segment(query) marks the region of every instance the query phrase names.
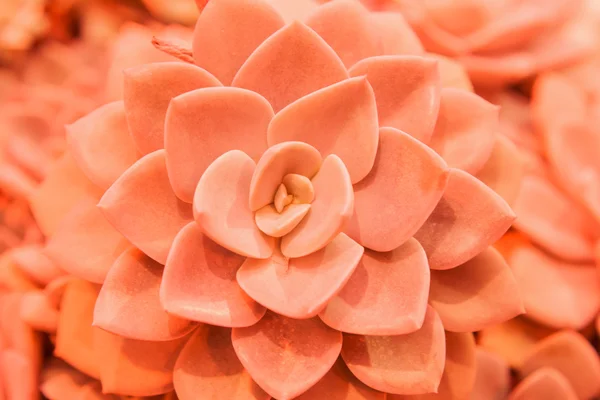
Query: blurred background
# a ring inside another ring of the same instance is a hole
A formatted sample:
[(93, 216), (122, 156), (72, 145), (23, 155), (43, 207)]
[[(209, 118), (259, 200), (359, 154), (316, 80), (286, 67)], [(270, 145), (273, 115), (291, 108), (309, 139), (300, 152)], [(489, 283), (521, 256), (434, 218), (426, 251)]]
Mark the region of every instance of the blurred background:
[[(600, 374), (577, 380), (581, 371), (600, 365), (597, 353), (600, 324), (600, 280), (597, 273), (600, 256), (600, 0), (364, 0), (363, 4), (373, 11), (401, 13), (422, 42), (426, 51), (448, 65), (448, 77), (456, 86), (471, 90), (500, 107), (500, 136), (491, 156), (504, 162), (485, 172), (489, 176), (504, 175), (520, 184), (494, 188), (513, 207), (518, 220), (497, 245), (517, 279), (528, 314), (476, 333), (478, 346), (476, 386), (469, 400), (501, 400), (520, 382), (520, 373), (531, 364), (530, 352), (552, 353), (534, 359), (546, 366), (562, 370), (580, 399), (600, 398)], [(144, 63), (191, 57), (190, 44), (193, 27), (206, 0), (0, 0), (0, 253), (0, 287), (11, 290), (40, 290), (60, 275), (45, 264), (37, 252), (46, 240), (32, 213), (29, 200), (65, 149), (65, 127), (103, 104), (122, 98), (122, 69)], [(41, 309), (11, 309), (4, 305), (5, 313), (22, 313), (35, 332), (45, 332), (43, 347), (47, 354), (53, 350), (55, 322), (44, 320)], [(302, 4), (313, 1), (272, 1), (287, 13), (302, 12)], [(520, 397), (521, 400), (567, 399), (572, 397)], [(576, 335), (576, 339), (552, 336), (565, 331)], [(3, 324), (14, 324), (7, 316)]]

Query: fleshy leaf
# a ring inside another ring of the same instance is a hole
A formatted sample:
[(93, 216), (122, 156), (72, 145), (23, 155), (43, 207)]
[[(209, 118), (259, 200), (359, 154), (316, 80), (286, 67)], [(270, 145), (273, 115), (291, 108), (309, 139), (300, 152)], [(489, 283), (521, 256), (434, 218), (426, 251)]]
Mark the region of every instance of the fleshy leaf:
[(528, 317), (551, 327), (560, 328), (582, 329), (591, 322), (600, 309), (600, 286), (596, 267), (593, 263), (583, 264), (573, 264), (553, 258), (533, 246), (518, 246), (505, 256), (516, 278)]
[(55, 333), (57, 329), (59, 316), (58, 310), (54, 308), (52, 303), (48, 299), (42, 291), (37, 292), (29, 292), (24, 294), (21, 303), (20, 312), (19, 314), (22, 319), (33, 328), (42, 332)]
[(207, 168), (217, 157), (230, 150), (242, 150), (256, 161), (267, 148), (266, 136), (267, 128), (274, 114), (268, 102), (258, 94), (243, 89), (219, 87), (195, 90), (176, 97), (172, 100), (167, 111), (165, 126), (165, 146), (167, 157), (167, 167), (171, 184), (176, 195), (184, 201), (191, 203), (198, 182)]
[(380, 252), (390, 251), (398, 247), (416, 233), (432, 212), (442, 196), (448, 177), (448, 170), (445, 162), (433, 150), (407, 134), (392, 128), (381, 128), (379, 138), (379, 147), (373, 168), (367, 177), (354, 186), (354, 214), (345, 229), (345, 233), (365, 247)]
[(337, 295), (329, 301), (326, 307), (319, 315), (326, 324), (337, 330), (348, 333), (367, 335), (398, 335), (410, 333), (420, 329), (424, 321), (429, 291), (429, 279), (430, 275), (425, 252), (416, 240), (410, 239), (405, 244), (388, 253), (378, 253), (367, 250), (361, 260), (349, 281)]
[[(321, 6), (306, 20), (306, 24), (328, 43), (344, 63), (348, 69), (361, 60), (369, 57), (381, 55), (378, 50), (379, 45), (378, 38), (371, 28), (371, 22), (368, 11), (360, 2), (348, 0), (333, 0)], [(344, 20), (344, 25), (338, 22)]]
[(418, 331), (406, 335), (388, 336), (365, 336), (348, 334), (344, 335), (344, 341), (342, 351), (342, 357), (352, 373), (360, 380), (372, 388), (392, 394), (408, 394), (412, 395), (426, 393), (437, 390), (443, 373), (445, 352), (446, 347), (442, 322), (433, 308), (428, 307), (423, 325)]
[(5, 350), (0, 353), (0, 366), (3, 372), (2, 383), (4, 387), (2, 388), (8, 399), (31, 400), (35, 400), (39, 399), (37, 369), (33, 362), (25, 356), (14, 350)]
[(276, 112), (298, 99), (317, 90), (348, 78), (348, 74), (342, 62), (331, 48), (312, 30), (300, 22), (293, 22), (272, 35), (257, 48), (241, 67), (233, 80), (232, 86), (249, 89), (262, 95), (270, 102)]
[(289, 174), (296, 174), (304, 176), (311, 179), (317, 174), (322, 163), (320, 152), (309, 144), (298, 141), (286, 141), (286, 142), (273, 145), (264, 153), (258, 162), (254, 171), (250, 185), (249, 204), (251, 211), (255, 211), (269, 204), (273, 204), (275, 194), (284, 177)]
[[(115, 394), (108, 394), (102, 392), (102, 388), (100, 382), (94, 381), (85, 385), (78, 391), (78, 395), (73, 400), (119, 400), (119, 396)], [(166, 400), (162, 397), (158, 397), (160, 398), (148, 399), (149, 400)], [(138, 398), (130, 400), (139, 400)]]
[[(471, 30), (465, 38), (471, 52), (506, 52), (510, 54), (510, 49), (525, 47), (534, 38), (539, 36), (553, 23), (558, 24), (562, 23), (561, 17), (556, 17), (555, 13), (561, 13), (560, 8), (562, 7), (563, 18), (570, 16), (565, 8), (566, 2), (559, 1), (541, 9), (537, 3), (515, 3), (511, 6), (508, 2), (505, 18), (493, 18), (494, 7), (487, 8), (487, 15), (480, 27)], [(466, 20), (470, 19), (458, 17), (452, 19)], [(501, 12), (504, 10), (495, 9)]]
[(230, 329), (206, 325), (199, 328), (193, 334), (181, 352), (174, 367), (174, 384), (179, 400), (196, 400), (200, 392), (205, 400), (229, 399), (252, 400), (268, 400), (272, 398), (255, 383), (240, 362), (232, 346)]
[(303, 20), (311, 14), (320, 4), (320, 0), (296, 0), (292, 1), (284, 0), (264, 0), (268, 3), (278, 12), (286, 23), (289, 23), (296, 20)]
[(60, 309), (56, 339), (56, 344), (54, 355), (64, 360), (77, 369), (94, 378), (99, 378), (99, 368), (98, 361), (94, 359), (93, 331), (97, 329), (92, 327), (94, 306), (100, 289), (97, 285), (78, 279), (72, 279), (66, 284), (60, 305)]
[[(309, 178), (298, 174), (289, 174), (283, 177), (282, 185), (284, 185), (287, 193), (292, 196), (292, 202), (298, 204), (311, 204), (315, 197), (314, 188)], [(276, 198), (274, 202), (276, 205)]]
[(357, 77), (340, 82), (305, 96), (284, 108), (277, 114), (269, 126), (268, 137), (269, 145), (290, 141), (300, 141), (305, 142), (316, 148), (323, 157), (334, 154), (340, 157), (346, 166), (354, 184), (364, 178), (372, 168), (377, 151), (378, 139), (377, 107), (373, 90), (365, 77)]
[(55, 280), (65, 276), (67, 273), (57, 266), (46, 254), (42, 246), (36, 245), (31, 245), (29, 246), (21, 246), (12, 250), (10, 254), (13, 261), (21, 270), (37, 283), (46, 286)]
[(505, 135), (496, 135), (496, 139), (495, 144), (489, 159), (483, 167), (477, 174), (477, 178), (483, 182), (498, 194), (510, 205), (514, 204), (519, 192), (525, 172), (525, 162), (516, 146)]
[(241, 151), (237, 150), (232, 150), (220, 156), (209, 166), (198, 183), (194, 197), (194, 217), (201, 227), (204, 234), (227, 249), (243, 256), (264, 259), (268, 258), (272, 255), (274, 246), (274, 239), (263, 234), (258, 228), (255, 223), (253, 214), (249, 207), (249, 196), (251, 181), (256, 165), (250, 157)]
[(418, 37), (401, 13), (395, 12), (389, 12), (371, 12), (368, 17), (371, 21), (371, 31), (377, 36), (378, 42), (378, 55), (421, 55), (424, 51), (423, 46)]
[(30, 200), (31, 208), (37, 223), (42, 231), (46, 236), (50, 236), (54, 233), (64, 217), (68, 214), (74, 205), (85, 199), (92, 201), (98, 200), (102, 194), (99, 188), (92, 184), (88, 179), (78, 168), (71, 155), (67, 152), (56, 162), (45, 179), (32, 196)]
[(448, 57), (437, 54), (430, 53), (426, 55), (434, 59), (438, 62), (438, 67), (442, 88), (450, 88), (461, 89), (470, 92), (474, 91), (473, 86), (465, 69), (460, 63), (455, 60)]
[(343, 230), (344, 226), (351, 217), (354, 203), (354, 196), (353, 189), (349, 174), (344, 164), (340, 158), (333, 154), (326, 157), (319, 171), (312, 180), (315, 193), (315, 199), (311, 204), (310, 210), (294, 230), (281, 239), (281, 251), (287, 258), (297, 258), (306, 256), (327, 246)]
[[(3, 183), (12, 186), (10, 176), (15, 179), (13, 187), (6, 191), (19, 188), (26, 189), (29, 184), (41, 180), (46, 176), (56, 154), (57, 146), (64, 146), (64, 138), (54, 136), (57, 129), (62, 128), (53, 125), (53, 117), (51, 109), (39, 112), (43, 115), (34, 115), (22, 114), (23, 109), (39, 108), (39, 100), (35, 101), (32, 99), (30, 107), (18, 101), (9, 109), (13, 109), (18, 116), (14, 117), (16, 127), (11, 126), (11, 120), (2, 119), (9, 124), (5, 129), (12, 133), (3, 139), (4, 155), (3, 175), (7, 174), (2, 178)], [(51, 86), (44, 90), (48, 90), (48, 94), (54, 94), (55, 87)], [(56, 116), (62, 122), (66, 116)], [(75, 118), (73, 114), (68, 118)], [(61, 124), (58, 120), (54, 124)], [(82, 106), (83, 109), (89, 105)]]
[(340, 357), (338, 360), (326, 375), (309, 390), (296, 398), (294, 400), (329, 400), (333, 399), (338, 400), (384, 400), (387, 394), (374, 390), (355, 378), (346, 366)]
[(134, 247), (123, 253), (115, 262), (108, 274), (100, 292), (94, 310), (94, 325), (112, 333), (131, 339), (153, 341), (164, 341), (173, 340), (189, 333), (196, 326), (189, 321), (169, 314), (162, 308), (159, 298), (159, 291), (163, 270), (163, 266), (154, 261)]
[(173, 390), (173, 369), (178, 356), (189, 337), (185, 336), (175, 340), (158, 342), (152, 341), (143, 341), (124, 338), (97, 328), (94, 332), (95, 361), (100, 367), (100, 380), (102, 384), (103, 391), (109, 393), (117, 393), (135, 396), (151, 396), (166, 393)]
[(13, 259), (9, 250), (0, 255), (0, 287), (10, 291), (23, 292), (31, 290), (35, 290), (39, 288), (38, 286), (22, 268)]
[(513, 319), (494, 326), (489, 327), (478, 333), (478, 346), (496, 354), (508, 363), (513, 368), (518, 368), (522, 365), (525, 358), (536, 343), (546, 337), (555, 332), (550, 328), (536, 323), (522, 316)]
[(444, 270), (453, 268), (469, 260), (499, 239), (510, 227), (515, 218), (514, 213), (503, 199), (480, 181), (466, 172), (456, 169), (450, 169), (448, 183), (441, 199), (428, 219), (414, 236), (422, 244), (428, 256), (429, 264), (432, 269)]
[[(472, 80), (477, 85), (482, 85), (504, 86), (521, 81), (525, 78), (541, 71), (553, 69), (561, 65), (566, 65), (579, 59), (584, 58), (593, 53), (596, 46), (593, 39), (594, 35), (586, 34), (585, 29), (581, 29), (582, 23), (571, 23), (556, 31), (552, 34), (544, 35), (538, 40), (533, 41), (527, 48), (517, 52), (478, 54), (468, 54), (457, 58), (468, 70)], [(570, 4), (570, 2), (557, 2), (563, 4)]]
[(2, 329), (0, 339), (0, 353), (10, 349), (15, 351), (30, 361), (34, 371), (38, 371), (42, 366), (43, 349), (42, 338), (39, 332), (37, 332), (20, 318), (20, 311), (23, 301), (23, 295), (19, 293), (6, 293), (0, 294), (0, 326)]
[(438, 389), (432, 393), (423, 394), (414, 396), (397, 396), (392, 394), (388, 396), (389, 400), (401, 400), (405, 399), (426, 400), (442, 400), (469, 399), (471, 395), (475, 379), (475, 351), (476, 349), (474, 337), (471, 333), (458, 333), (446, 332), (446, 359), (444, 367), (444, 371)]
[(279, 238), (288, 234), (298, 225), (310, 210), (310, 204), (289, 204), (279, 213), (273, 205), (266, 206), (255, 212), (255, 220), (256, 224), (261, 231), (271, 237)]
[[(531, 117), (534, 128), (544, 136), (553, 135), (556, 129), (562, 129), (565, 122), (569, 123), (575, 121), (587, 119), (588, 106), (585, 91), (571, 82), (567, 76), (563, 76), (554, 72), (548, 72), (543, 74), (535, 81), (531, 90)], [(560, 154), (549, 154), (550, 161), (554, 161), (556, 156), (560, 156)], [(548, 146), (552, 149), (559, 150), (553, 146)]]
[(377, 102), (379, 123), (379, 127), (391, 127), (405, 132), (423, 142), (427, 143), (432, 135), (435, 126), (440, 103), (440, 81), (436, 62), (428, 58), (416, 56), (380, 56), (362, 60), (350, 69), (350, 75), (354, 77), (366, 75), (367, 79), (373, 88)]
[(467, 55), (456, 58), (467, 70), (474, 84), (477, 85), (493, 83), (492, 87), (503, 87), (513, 83), (519, 82), (536, 72), (536, 68), (535, 61), (526, 53), (523, 52), (519, 53), (504, 53), (489, 55)]
[[(360, 3), (346, 0), (334, 0), (319, 8), (307, 18), (306, 23), (313, 29), (335, 50), (348, 68), (365, 58), (386, 55), (394, 55), (423, 54), (423, 48), (417, 36), (400, 13), (394, 12), (368, 12)], [(346, 22), (343, 24), (339, 24), (340, 19)]]
[(473, 174), (477, 173), (484, 165), (490, 156), (494, 145), (496, 134), (499, 128), (499, 107), (493, 105), (477, 95), (463, 90), (446, 88), (441, 91), (440, 107), (437, 121), (430, 145), (439, 154), (444, 158), (450, 167), (458, 168)]
[(287, 259), (277, 252), (268, 260), (247, 259), (237, 273), (237, 280), (244, 291), (256, 301), (277, 313), (288, 317), (302, 319), (314, 317), (323, 307), (346, 283), (355, 269), (363, 253), (363, 248), (344, 234), (340, 234), (324, 248), (304, 257)]
[(46, 244), (45, 253), (66, 271), (72, 275), (96, 283), (102, 283), (112, 265), (125, 249), (130, 246), (128, 241), (110, 225), (96, 204), (85, 200), (72, 209)]
[(0, 185), (2, 185), (4, 191), (9, 195), (18, 198), (30, 198), (35, 195), (38, 184), (34, 178), (30, 176), (27, 172), (14, 165), (4, 162), (0, 167)]
[(581, 207), (557, 188), (548, 180), (541, 176), (529, 175), (523, 179), (520, 192), (514, 205), (515, 212), (518, 216), (514, 224), (516, 228), (530, 236), (532, 240), (559, 257), (574, 261), (587, 261), (593, 259), (593, 237), (591, 233), (590, 217)]
[(551, 398), (555, 398), (563, 400), (578, 400), (579, 398), (567, 378), (555, 369), (547, 367), (544, 367), (537, 370), (520, 382), (510, 395), (510, 400), (546, 400)]
[(284, 22), (275, 10), (263, 1), (257, 0), (222, 0), (214, 2), (208, 2), (197, 21), (194, 31), (192, 48), (195, 63), (213, 74), (227, 86), (231, 83), (235, 75), (244, 62), (261, 43), (279, 29), (284, 26)]
[(509, 366), (505, 360), (500, 356), (478, 346), (476, 350), (476, 376), (471, 399), (476, 400), (502, 399), (507, 397), (511, 383), (511, 379)]
[(458, 332), (471, 332), (480, 330), (485, 327), (499, 323), (512, 318), (524, 312), (523, 304), (519, 295), (517, 283), (510, 269), (499, 252), (490, 247), (469, 261), (454, 269), (442, 271), (436, 270), (431, 271), (430, 303), (439, 314), (447, 331)]
[(142, 65), (125, 70), (124, 100), (126, 117), (131, 136), (139, 152), (144, 155), (164, 148), (164, 133), (165, 117), (169, 103), (173, 97), (192, 90), (207, 87), (221, 86), (220, 82), (208, 72), (191, 64), (179, 62), (167, 62)]
[(44, 292), (49, 301), (55, 309), (60, 309), (62, 298), (67, 287), (70, 282), (78, 279), (68, 275), (56, 279), (51, 282), (44, 288)]
[(106, 192), (100, 201), (99, 206), (107, 220), (124, 236), (134, 245), (158, 262), (164, 264), (175, 236), (183, 226), (192, 220), (192, 207), (178, 199), (173, 192), (170, 185), (166, 168), (164, 150), (160, 150), (145, 156), (128, 169)]
[(39, 390), (47, 399), (66, 399), (73, 398), (78, 391), (85, 385), (92, 381), (92, 379), (76, 369), (69, 366), (57, 358), (49, 358), (40, 374), (40, 385)]
[(581, 334), (571, 331), (563, 331), (554, 334), (536, 344), (535, 348), (529, 353), (520, 370), (522, 376), (526, 376), (543, 367), (550, 367), (561, 373), (570, 383), (579, 399), (590, 399), (596, 397), (600, 392), (600, 359), (594, 348)]
[(161, 304), (167, 312), (188, 319), (214, 325), (230, 327), (239, 327), (252, 325), (262, 318), (266, 309), (254, 301), (243, 292), (236, 280), (236, 274), (245, 258), (227, 250), (206, 237), (194, 221), (180, 231), (175, 240), (164, 270), (160, 291)]
[(182, 30), (180, 28), (172, 27), (158, 31), (147, 26), (131, 22), (125, 22), (122, 26), (112, 45), (111, 58), (110, 65), (107, 74), (106, 91), (105, 95), (108, 101), (121, 100), (123, 97), (124, 86), (123, 71), (129, 68), (145, 64), (159, 62), (175, 61), (175, 58), (155, 48), (152, 43), (153, 35), (158, 33), (181, 37), (182, 33), (188, 34), (188, 29)]
[(236, 353), (242, 364), (259, 386), (273, 397), (280, 399), (291, 399), (306, 391), (320, 380), (329, 370), (333, 365), (338, 357), (342, 346), (342, 334), (326, 326), (317, 318), (302, 320), (290, 319), (268, 312), (258, 323), (250, 327), (242, 328), (233, 328), (232, 333), (232, 342)]
[(553, 171), (563, 188), (587, 207), (596, 218), (600, 217), (600, 207), (597, 203), (600, 196), (600, 186), (598, 182), (600, 178), (600, 163), (598, 163), (597, 155), (593, 150), (600, 146), (600, 138), (597, 131), (593, 127), (588, 125), (588, 117), (581, 121), (562, 127), (556, 127), (545, 135), (546, 153)]
[(95, 184), (104, 191), (128, 168), (138, 159), (138, 154), (133, 141), (129, 133), (125, 114), (124, 103), (120, 101), (102, 106), (67, 127), (67, 139), (71, 153), (82, 172)]

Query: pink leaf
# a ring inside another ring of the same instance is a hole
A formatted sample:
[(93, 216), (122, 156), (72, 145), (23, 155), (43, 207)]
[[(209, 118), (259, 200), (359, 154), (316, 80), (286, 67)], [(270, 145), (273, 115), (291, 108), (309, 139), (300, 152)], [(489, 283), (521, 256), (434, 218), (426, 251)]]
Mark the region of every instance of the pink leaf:
[(219, 87), (195, 90), (173, 98), (167, 111), (165, 123), (165, 146), (167, 157), (167, 167), (170, 181), (177, 196), (187, 202), (192, 202), (195, 189), (202, 175), (208, 167), (217, 157), (230, 150), (241, 150), (257, 161), (267, 147), (266, 138), (267, 128), (273, 116), (273, 112), (268, 102), (258, 94), (243, 89)]
[(378, 141), (377, 106), (372, 88), (364, 77), (357, 77), (340, 82), (305, 96), (286, 107), (277, 114), (269, 126), (268, 141), (270, 145), (290, 141), (302, 141), (314, 146), (323, 157), (334, 154), (340, 157), (346, 166), (354, 184), (364, 178), (372, 168), (377, 151)]
[(398, 396), (392, 394), (388, 396), (388, 400), (401, 400), (405, 399), (424, 400), (440, 400), (469, 399), (471, 395), (475, 379), (475, 349), (476, 351), (475, 341), (471, 333), (456, 333), (446, 332), (446, 359), (444, 367), (444, 371), (438, 389), (430, 393), (411, 396)]
[(508, 363), (499, 355), (486, 350), (479, 346), (476, 350), (476, 377), (472, 395), (472, 400), (477, 400), (500, 399), (506, 397), (511, 386), (511, 377)]
[(444, 359), (446, 350), (444, 331), (441, 321), (437, 314), (432, 308), (428, 307), (423, 326), (417, 331), (406, 335), (386, 336), (379, 336), (345, 335), (342, 352), (342, 356), (346, 364), (355, 376), (370, 387), (384, 392), (396, 394), (417, 394), (426, 393), (437, 390), (444, 368)]
[(306, 392), (296, 398), (295, 400), (329, 400), (333, 399), (340, 400), (385, 400), (386, 394), (375, 390), (360, 382), (349, 370), (340, 357), (338, 360), (324, 377), (319, 382)]
[(102, 283), (113, 264), (123, 251), (130, 246), (129, 242), (118, 232), (109, 223), (95, 203), (84, 201), (73, 208), (60, 225), (54, 235), (50, 237), (46, 245), (45, 253), (64, 270), (76, 277), (96, 283)]
[(2, 388), (8, 399), (31, 400), (35, 400), (39, 399), (37, 370), (35, 365), (25, 356), (14, 350), (3, 350), (0, 354), (0, 366), (3, 372), (2, 383), (4, 387)]
[(600, 294), (597, 267), (593, 263), (581, 264), (576, 264), (554, 259), (532, 245), (518, 247), (505, 256), (512, 269), (520, 290), (528, 317), (534, 320), (555, 328), (561, 328), (582, 329), (592, 321), (600, 309)]
[(97, 329), (92, 327), (94, 309), (100, 286), (78, 279), (73, 279), (66, 284), (60, 307), (55, 349), (54, 354), (89, 376), (99, 379), (99, 363), (94, 357), (93, 331)]
[(125, 111), (130, 132), (137, 149), (144, 155), (164, 148), (164, 134), (165, 116), (171, 99), (183, 93), (196, 89), (207, 87), (221, 86), (220, 82), (208, 72), (191, 64), (179, 62), (167, 62), (141, 65), (124, 71), (125, 76), (124, 97)]
[[(371, 26), (370, 13), (360, 2), (345, 0), (338, 0), (329, 2), (321, 6), (306, 20), (306, 24), (324, 39), (338, 55), (347, 68), (366, 58), (379, 55), (379, 39)], [(346, 21), (341, 25), (339, 21)]]
[(388, 253), (380, 253), (366, 251), (348, 282), (336, 296), (330, 300), (326, 308), (318, 315), (325, 323), (335, 329), (349, 333), (368, 335), (398, 335), (410, 333), (421, 329), (425, 316), (429, 291), (429, 269), (425, 252), (416, 240), (410, 239), (405, 244)]
[(528, 354), (520, 370), (522, 376), (527, 376), (545, 367), (553, 368), (560, 373), (568, 380), (579, 399), (590, 399), (596, 397), (600, 392), (600, 359), (595, 349), (581, 334), (571, 331), (563, 331), (554, 334), (537, 343), (535, 347)]
[(102, 193), (100, 189), (91, 183), (85, 175), (78, 168), (71, 155), (67, 152), (54, 164), (46, 178), (33, 194), (30, 200), (32, 211), (40, 228), (45, 235), (49, 236), (53, 234), (62, 220), (70, 211), (74, 205), (85, 199), (92, 201), (97, 201), (100, 197)]
[(327, 246), (343, 230), (344, 226), (351, 217), (354, 203), (354, 195), (349, 173), (340, 158), (332, 154), (325, 159), (319, 171), (312, 180), (315, 193), (315, 199), (311, 204), (310, 210), (294, 230), (282, 238), (281, 245), (281, 251), (284, 256), (291, 258), (304, 257)]
[(138, 159), (138, 154), (133, 141), (129, 134), (123, 102), (113, 102), (105, 105), (95, 110), (67, 127), (67, 140), (72, 154), (78, 165), (87, 177), (100, 188), (105, 190), (128, 168)]
[(239, 361), (231, 342), (231, 330), (212, 326), (202, 326), (193, 334), (179, 355), (174, 370), (174, 384), (178, 397), (182, 400), (194, 400), (198, 398), (198, 394), (202, 393), (203, 399), (210, 400), (228, 399), (251, 400), (268, 400), (272, 398), (255, 383)]
[(442, 196), (448, 179), (448, 170), (445, 162), (431, 149), (407, 134), (392, 128), (384, 128), (380, 130), (378, 153), (373, 168), (367, 177), (354, 186), (354, 214), (345, 229), (346, 233), (363, 246), (376, 251), (385, 252), (395, 249), (415, 234), (431, 213)]
[(192, 207), (178, 199), (172, 191), (168, 178), (165, 161), (165, 150), (160, 150), (145, 156), (128, 169), (106, 192), (100, 201), (99, 206), (107, 220), (124, 236), (134, 245), (158, 262), (164, 264), (175, 236), (183, 226), (192, 220)]
[(340, 234), (324, 248), (304, 257), (287, 259), (280, 254), (276, 254), (268, 260), (247, 259), (237, 273), (237, 280), (244, 291), (251, 297), (261, 304), (278, 313), (293, 318), (303, 319), (314, 317), (337, 292), (341, 289), (351, 276), (363, 253), (363, 248), (344, 234)]
[(510, 395), (509, 400), (545, 400), (551, 398), (559, 398), (565, 400), (579, 400), (577, 394), (565, 376), (553, 368), (548, 367), (544, 367), (537, 370), (520, 382)]
[(469, 174), (457, 169), (451, 169), (445, 192), (435, 209), (414, 237), (422, 244), (428, 256), (429, 264), (432, 269), (442, 270), (451, 269), (467, 261), (483, 251), (489, 245), (494, 243), (508, 230), (515, 218), (514, 213), (503, 199), (480, 181)]
[(354, 77), (366, 75), (367, 79), (373, 88), (377, 102), (379, 122), (379, 127), (391, 127), (405, 132), (423, 142), (427, 143), (432, 135), (436, 122), (440, 101), (440, 80), (436, 62), (428, 58), (416, 56), (379, 56), (362, 60), (350, 69), (350, 75)]
[(48, 299), (42, 291), (37, 292), (29, 292), (24, 294), (21, 303), (20, 312), (19, 314), (22, 319), (33, 328), (42, 332), (55, 333), (57, 329), (59, 316), (58, 310), (54, 308), (52, 303)]
[(194, 221), (180, 231), (175, 240), (164, 270), (160, 291), (161, 304), (167, 312), (188, 319), (220, 326), (237, 327), (253, 325), (261, 319), (266, 309), (254, 301), (243, 292), (236, 280), (236, 275), (245, 258), (227, 250), (206, 237)]
[(185, 336), (174, 340), (157, 342), (153, 341), (143, 341), (124, 338), (97, 328), (94, 333), (95, 359), (100, 368), (100, 380), (102, 384), (103, 391), (109, 393), (116, 393), (133, 396), (153, 396), (173, 391), (173, 369), (178, 356), (189, 337)]
[(204, 234), (227, 249), (243, 256), (264, 259), (268, 258), (272, 255), (274, 246), (274, 239), (263, 234), (255, 224), (254, 216), (249, 206), (249, 196), (252, 176), (255, 170), (256, 164), (249, 156), (238, 150), (232, 150), (222, 155), (211, 164), (202, 176), (197, 186), (194, 198), (194, 217), (201, 227)]
[(256, 382), (268, 393), (275, 398), (283, 400), (289, 400), (306, 391), (315, 384), (327, 373), (338, 357), (342, 344), (342, 334), (324, 325), (318, 318), (302, 320), (290, 319), (271, 313), (267, 313), (260, 322), (250, 327), (233, 329), (232, 334), (233, 347), (242, 364)]
[(260, 44), (275, 32), (284, 26), (284, 22), (277, 12), (266, 3), (259, 0), (222, 0), (218, 1), (208, 2), (197, 21), (194, 32), (193, 41), (193, 53), (196, 64), (212, 73), (225, 84), (229, 85), (241, 66)]
[(519, 288), (512, 272), (498, 251), (490, 247), (461, 266), (445, 271), (431, 270), (430, 304), (438, 312), (446, 330), (456, 332), (472, 332), (510, 319), (525, 312), (519, 293)]
[(489, 159), (476, 176), (480, 180), (502, 197), (509, 205), (513, 205), (518, 195), (525, 172), (525, 161), (519, 150), (505, 135), (497, 135), (494, 147)]
[(514, 210), (518, 217), (515, 222), (515, 227), (529, 236), (535, 242), (554, 254), (567, 260), (578, 261), (591, 261), (593, 257), (593, 224), (585, 210), (561, 191), (549, 180), (541, 176), (529, 175), (523, 179), (519, 195), (514, 205)]
[(159, 290), (163, 272), (163, 266), (152, 260), (135, 248), (131, 248), (123, 253), (116, 261), (109, 272), (99, 294), (94, 311), (94, 325), (112, 333), (131, 339), (153, 341), (164, 341), (173, 340), (183, 336), (190, 332), (196, 326), (189, 321), (167, 313), (160, 304), (159, 295)]
[(317, 90), (348, 78), (348, 74), (342, 62), (331, 48), (312, 30), (300, 22), (293, 22), (272, 35), (260, 45), (244, 63), (233, 80), (232, 86), (249, 89), (262, 95), (272, 104), (275, 113), (294, 101)]
[(463, 90), (448, 88), (441, 90), (440, 108), (436, 125), (431, 141), (431, 147), (443, 157), (450, 167), (458, 168), (473, 174), (477, 173), (484, 166), (491, 154), (499, 126), (499, 107), (493, 105), (477, 95)]
[(31, 245), (29, 246), (21, 246), (15, 249), (11, 252), (11, 256), (15, 264), (19, 266), (22, 271), (32, 278), (36, 282), (45, 286), (49, 284), (53, 281), (67, 275), (68, 274), (49, 258), (44, 250), (44, 248), (38, 245)]
[(316, 175), (321, 167), (322, 159), (319, 151), (309, 144), (298, 141), (285, 141), (285, 142), (273, 145), (261, 156), (254, 171), (250, 185), (249, 204), (251, 210), (255, 211), (263, 207), (273, 203), (275, 194), (284, 177), (289, 174), (296, 174), (304, 176), (311, 179)]

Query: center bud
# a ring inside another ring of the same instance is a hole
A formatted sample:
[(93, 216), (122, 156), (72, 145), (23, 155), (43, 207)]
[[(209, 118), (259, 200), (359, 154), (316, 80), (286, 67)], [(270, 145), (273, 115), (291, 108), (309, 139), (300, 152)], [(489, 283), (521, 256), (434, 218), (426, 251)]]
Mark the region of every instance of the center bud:
[(251, 181), (250, 187), (249, 206), (254, 215), (255, 222), (260, 231), (272, 237), (279, 238), (284, 236), (293, 231), (310, 211), (312, 202), (315, 198), (315, 191), (312, 180), (320, 170), (323, 161), (319, 151), (307, 143), (294, 141), (290, 141), (273, 145), (266, 150), (257, 163)]
[(292, 231), (300, 222), (310, 209), (310, 205), (314, 198), (314, 189), (310, 179), (305, 176), (298, 174), (287, 174), (284, 178), (274, 194), (272, 203), (259, 209), (255, 215), (255, 221), (259, 229), (264, 233), (273, 237), (281, 237)]

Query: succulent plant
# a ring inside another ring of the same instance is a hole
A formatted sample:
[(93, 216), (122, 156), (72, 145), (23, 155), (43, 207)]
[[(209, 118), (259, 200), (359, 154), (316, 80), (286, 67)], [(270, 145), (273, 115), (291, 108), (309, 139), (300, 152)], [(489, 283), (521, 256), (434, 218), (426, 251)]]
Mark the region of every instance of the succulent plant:
[[(67, 285), (58, 325), (56, 355), (101, 382), (104, 392), (140, 396), (160, 395), (174, 388), (179, 398), (237, 398), (276, 399), (334, 397), (350, 390), (375, 398), (470, 391), (475, 378), (475, 346), (472, 332), (523, 313), (515, 279), (499, 252), (490, 247), (515, 220), (509, 204), (490, 187), (501, 188), (504, 176), (491, 173), (505, 159), (497, 151), (498, 109), (469, 90), (443, 86), (437, 60), (427, 55), (399, 13), (372, 13), (355, 1), (338, 0), (313, 8), (302, 21), (287, 21), (276, 6), (260, 0), (208, 1), (195, 25), (191, 53), (194, 63), (176, 61), (145, 64), (124, 70), (123, 100), (104, 105), (68, 127), (68, 150), (31, 200), (41, 230), (50, 236), (45, 253), (76, 280)], [(85, 341), (73, 340), (84, 331)]]

